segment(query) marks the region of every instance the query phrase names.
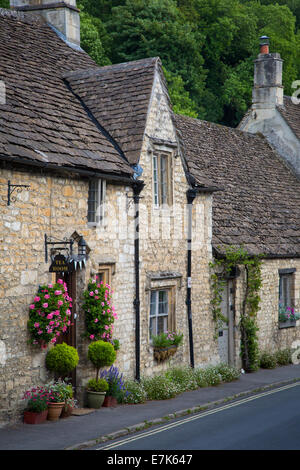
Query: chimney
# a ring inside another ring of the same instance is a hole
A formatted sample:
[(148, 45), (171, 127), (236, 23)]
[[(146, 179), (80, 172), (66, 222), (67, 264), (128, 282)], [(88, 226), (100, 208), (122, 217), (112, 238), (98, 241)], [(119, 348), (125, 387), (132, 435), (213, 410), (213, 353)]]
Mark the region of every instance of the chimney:
[(79, 47), (80, 45), (80, 22), (79, 11), (76, 6), (76, 0), (61, 1), (57, 0), (10, 0), (10, 7), (15, 10), (43, 16), (46, 21), (70, 46)]
[(257, 58), (254, 62), (254, 86), (252, 96), (252, 108), (274, 108), (279, 105), (283, 105), (282, 67), (283, 61), (281, 58), (279, 53), (269, 53), (269, 38), (263, 35), (260, 39), (260, 52)]

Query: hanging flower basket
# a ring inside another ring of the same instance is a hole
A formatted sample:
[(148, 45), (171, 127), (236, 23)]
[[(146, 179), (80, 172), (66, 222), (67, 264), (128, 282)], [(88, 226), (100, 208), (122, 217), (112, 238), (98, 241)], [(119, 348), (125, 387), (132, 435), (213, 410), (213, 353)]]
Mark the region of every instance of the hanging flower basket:
[(177, 352), (177, 346), (175, 345), (170, 345), (172, 346), (164, 347), (154, 347), (154, 357), (158, 362), (162, 362), (169, 359), (171, 357)]

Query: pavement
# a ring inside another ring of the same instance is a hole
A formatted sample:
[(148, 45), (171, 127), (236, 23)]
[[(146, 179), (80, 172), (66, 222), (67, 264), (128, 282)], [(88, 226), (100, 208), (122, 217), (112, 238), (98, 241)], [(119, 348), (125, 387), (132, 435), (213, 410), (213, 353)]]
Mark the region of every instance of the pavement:
[(34, 425), (18, 423), (0, 428), (0, 450), (87, 450), (100, 443), (138, 431), (188, 414), (200, 412), (205, 409), (210, 408), (247, 396), (287, 384), (300, 381), (300, 364), (296, 364), (270, 369), (262, 369), (252, 373), (242, 374), (238, 380), (213, 387), (201, 388), (197, 390), (185, 392), (172, 399), (157, 401), (149, 401), (143, 404), (129, 405), (118, 405), (113, 408), (103, 408), (78, 416), (73, 416), (53, 422), (48, 421), (39, 425)]

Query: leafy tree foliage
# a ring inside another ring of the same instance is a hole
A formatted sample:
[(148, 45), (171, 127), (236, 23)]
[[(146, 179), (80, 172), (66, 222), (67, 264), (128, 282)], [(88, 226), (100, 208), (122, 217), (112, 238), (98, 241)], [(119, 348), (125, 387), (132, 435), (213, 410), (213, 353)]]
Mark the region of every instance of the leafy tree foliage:
[[(300, 0), (79, 0), (78, 5), (81, 10), (81, 45), (99, 65), (104, 65), (150, 57), (159, 56), (162, 60), (171, 98), (175, 112), (184, 114), (235, 127), (251, 104), (251, 95), (253, 80), (253, 61), (259, 52), (258, 42), (261, 35), (270, 36), (271, 52), (279, 52), (284, 60), (283, 79), (285, 94), (291, 94), (295, 91), (292, 87), (293, 82), (300, 79)], [(0, 7), (9, 8), (9, 0), (0, 0)]]

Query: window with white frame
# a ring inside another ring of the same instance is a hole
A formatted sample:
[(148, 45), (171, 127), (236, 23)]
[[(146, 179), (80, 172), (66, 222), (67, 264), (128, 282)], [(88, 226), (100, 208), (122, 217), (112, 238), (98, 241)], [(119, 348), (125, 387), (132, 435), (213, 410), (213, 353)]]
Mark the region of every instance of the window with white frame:
[(101, 179), (93, 179), (89, 181), (88, 202), (88, 212), (87, 217), (89, 225), (99, 225), (102, 221), (104, 217), (105, 192), (106, 190), (106, 181)]
[(155, 206), (158, 207), (165, 204), (172, 205), (172, 179), (172, 164), (171, 155), (166, 153), (157, 153), (153, 155), (153, 201)]

